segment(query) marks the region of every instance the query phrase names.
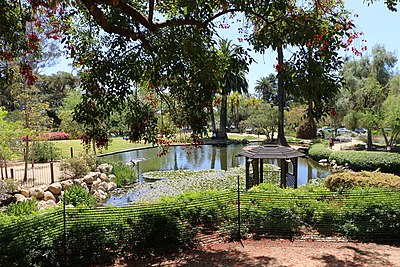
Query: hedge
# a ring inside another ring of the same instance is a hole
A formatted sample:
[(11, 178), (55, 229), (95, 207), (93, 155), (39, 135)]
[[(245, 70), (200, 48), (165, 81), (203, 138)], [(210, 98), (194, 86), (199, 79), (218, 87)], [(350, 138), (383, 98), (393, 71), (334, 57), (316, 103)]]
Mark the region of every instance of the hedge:
[(379, 170), (382, 172), (395, 173), (395, 174), (400, 172), (400, 154), (396, 153), (384, 152), (360, 151), (333, 151), (329, 157), (329, 161), (335, 160), (337, 164), (343, 166), (347, 163), (349, 166), (349, 168), (355, 171), (372, 171)]
[(333, 151), (327, 148), (327, 145), (319, 143), (317, 144), (311, 145), (308, 152), (308, 156), (314, 160), (318, 161), (322, 159), (328, 159), (330, 155)]
[(337, 190), (353, 188), (358, 187), (372, 187), (395, 188), (400, 188), (400, 176), (388, 173), (361, 171), (363, 172), (342, 172), (333, 174), (329, 176), (324, 179), (324, 185), (331, 190)]

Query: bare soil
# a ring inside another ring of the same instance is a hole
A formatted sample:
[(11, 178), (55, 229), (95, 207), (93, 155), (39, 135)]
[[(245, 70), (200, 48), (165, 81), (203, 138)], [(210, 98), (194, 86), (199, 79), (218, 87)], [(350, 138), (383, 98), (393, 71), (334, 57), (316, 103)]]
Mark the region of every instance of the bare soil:
[(180, 253), (151, 258), (119, 263), (113, 266), (186, 266), (191, 267), (224, 266), (239, 266), (243, 267), (256, 266), (292, 267), (299, 266), (303, 267), (322, 266), (326, 267), (337, 266), (349, 267), (372, 266), (376, 267), (385, 266), (400, 266), (400, 247), (370, 243), (360, 243), (329, 241), (299, 241), (262, 239), (257, 241), (253, 240), (243, 240), (243, 247), (240, 242), (230, 243), (215, 243), (202, 245), (192, 250)]

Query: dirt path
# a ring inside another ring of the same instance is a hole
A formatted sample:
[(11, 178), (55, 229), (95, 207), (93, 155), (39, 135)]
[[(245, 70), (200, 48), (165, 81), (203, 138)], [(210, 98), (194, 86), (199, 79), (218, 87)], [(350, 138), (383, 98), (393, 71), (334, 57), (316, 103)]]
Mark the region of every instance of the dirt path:
[(240, 243), (228, 243), (210, 244), (187, 252), (174, 255), (170, 255), (160, 258), (147, 259), (116, 264), (115, 266), (185, 266), (189, 267), (226, 266), (234, 266), (249, 267), (251, 266), (298, 267), (327, 266), (350, 267), (372, 266), (376, 267), (385, 266), (400, 266), (400, 247), (367, 243), (335, 242), (330, 242), (296, 241), (263, 239), (258, 241), (248, 240), (243, 241), (244, 248)]

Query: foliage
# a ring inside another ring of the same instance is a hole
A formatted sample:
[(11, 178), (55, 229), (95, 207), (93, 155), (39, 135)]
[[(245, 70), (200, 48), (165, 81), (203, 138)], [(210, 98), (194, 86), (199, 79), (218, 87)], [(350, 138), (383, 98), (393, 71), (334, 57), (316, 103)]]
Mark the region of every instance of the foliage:
[(79, 157), (72, 157), (74, 158), (65, 159), (62, 161), (60, 165), (60, 169), (67, 177), (76, 178), (83, 176), (88, 173), (90, 169), (87, 163), (83, 158)]
[(375, 187), (396, 188), (400, 188), (400, 177), (394, 174), (382, 173), (378, 171), (370, 172), (364, 171), (359, 172), (348, 172), (336, 173), (329, 176), (325, 178), (323, 182), (326, 187), (333, 191), (334, 191), (359, 187)]
[(78, 185), (73, 185), (72, 187), (65, 191), (64, 195), (63, 197), (66, 205), (72, 204), (75, 207), (85, 206), (83, 207), (92, 207), (95, 205), (96, 201), (94, 196), (84, 188)]
[(327, 148), (329, 147), (325, 144), (317, 143), (318, 144), (311, 145), (308, 151), (308, 156), (313, 159), (317, 161), (321, 160), (322, 159), (328, 159), (330, 156), (332, 152), (333, 151)]
[(361, 151), (333, 151), (329, 157), (329, 161), (336, 160), (337, 164), (343, 166), (347, 163), (349, 166), (349, 168), (355, 171), (372, 171), (379, 170), (383, 172), (398, 173), (400, 168), (400, 154), (395, 153), (383, 152)]
[(298, 138), (307, 139), (315, 139), (317, 136), (317, 127), (315, 122), (313, 118), (307, 118), (301, 123), (297, 129), (296, 133), (296, 137)]
[(20, 145), (20, 141), (19, 139), (22, 135), (22, 123), (19, 121), (15, 122), (11, 122), (7, 121), (6, 117), (8, 113), (3, 107), (0, 107), (0, 140), (2, 140), (0, 144), (0, 160), (10, 160), (16, 154), (17, 150)]
[[(34, 154), (34, 158), (35, 162), (40, 163), (44, 163), (59, 159), (61, 158), (60, 151), (52, 142), (34, 142), (34, 146), (33, 148)], [(31, 160), (31, 157), (29, 157), (29, 160)]]
[(17, 189), (19, 185), (18, 181), (12, 180), (14, 179), (9, 178), (9, 179), (0, 180), (0, 196), (1, 196), (5, 193), (10, 193), (14, 192)]
[(12, 203), (7, 206), (6, 214), (12, 216), (25, 216), (33, 213), (37, 211), (38, 211), (38, 201), (33, 199), (31, 200), (23, 201), (15, 203)]
[(132, 184), (137, 181), (136, 180), (136, 173), (134, 169), (124, 162), (120, 161), (109, 163), (113, 166), (112, 173), (116, 176), (113, 180), (117, 185), (119, 187)]

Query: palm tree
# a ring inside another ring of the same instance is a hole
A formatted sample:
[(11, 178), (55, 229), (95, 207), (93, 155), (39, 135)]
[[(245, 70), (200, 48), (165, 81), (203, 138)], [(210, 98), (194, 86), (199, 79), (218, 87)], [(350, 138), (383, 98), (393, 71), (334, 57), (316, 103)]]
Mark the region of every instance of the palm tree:
[(232, 44), (229, 40), (222, 39), (219, 43), (219, 52), (221, 60), (226, 64), (225, 70), (222, 79), (221, 77), (222, 90), (221, 94), (222, 98), (221, 100), (220, 121), (219, 131), (217, 135), (218, 138), (226, 139), (227, 137), (226, 131), (227, 121), (227, 97), (231, 92), (248, 93), (248, 84), (245, 75), (248, 71), (248, 66), (252, 61), (252, 59), (242, 47)]
[(277, 96), (278, 90), (277, 83), (277, 79), (276, 75), (270, 73), (267, 77), (263, 77), (256, 81), (255, 92), (257, 93), (258, 97), (267, 102), (274, 105), (277, 105)]

